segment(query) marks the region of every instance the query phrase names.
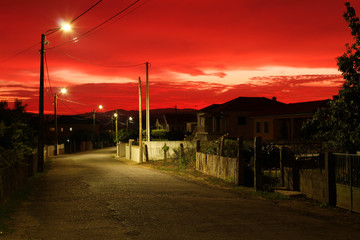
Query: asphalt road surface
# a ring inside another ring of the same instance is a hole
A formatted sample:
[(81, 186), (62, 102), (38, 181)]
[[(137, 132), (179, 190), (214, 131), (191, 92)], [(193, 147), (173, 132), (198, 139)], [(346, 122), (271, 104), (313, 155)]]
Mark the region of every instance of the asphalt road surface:
[(13, 217), (11, 225), (13, 232), (0, 238), (3, 239), (27, 239), (31, 240), (76, 239), (217, 239), (333, 239), (360, 239), (360, 228), (334, 219), (312, 215), (275, 205), (273, 201), (268, 200), (245, 198), (235, 194), (230, 191), (207, 186), (189, 181), (121, 160), (115, 159), (115, 148), (110, 148), (83, 153), (61, 156), (53, 159), (52, 168), (37, 184), (30, 198), (23, 203)]

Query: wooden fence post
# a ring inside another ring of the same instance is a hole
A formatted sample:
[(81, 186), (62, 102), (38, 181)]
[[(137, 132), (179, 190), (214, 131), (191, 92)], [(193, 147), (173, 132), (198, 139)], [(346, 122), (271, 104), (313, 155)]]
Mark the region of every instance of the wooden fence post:
[(244, 180), (245, 176), (244, 175), (245, 171), (244, 170), (245, 164), (243, 150), (243, 140), (241, 137), (237, 139), (237, 147), (238, 145), (237, 154), (237, 160), (236, 165), (237, 172), (235, 181), (236, 185), (244, 185), (245, 181)]
[(281, 147), (280, 150), (280, 165), (281, 177), (280, 182), (281, 180), (281, 185), (283, 188), (285, 184), (284, 181), (284, 166), (287, 161), (287, 148), (285, 147)]
[(260, 137), (256, 137), (254, 141), (254, 188), (257, 190), (262, 190), (263, 188), (263, 165), (262, 146), (262, 138)]
[(220, 140), (220, 144), (219, 155), (220, 157), (223, 156), (224, 150), (224, 137), (221, 137)]
[(196, 143), (196, 152), (200, 152), (200, 140), (197, 140)]

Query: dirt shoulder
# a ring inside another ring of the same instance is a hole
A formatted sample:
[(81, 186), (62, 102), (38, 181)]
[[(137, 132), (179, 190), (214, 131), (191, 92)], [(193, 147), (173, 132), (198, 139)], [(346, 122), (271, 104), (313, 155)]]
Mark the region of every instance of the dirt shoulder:
[(304, 197), (292, 198), (273, 192), (269, 192), (255, 191), (255, 189), (250, 187), (236, 186), (235, 185), (213, 177), (198, 172), (192, 167), (185, 169), (179, 168), (177, 164), (170, 160), (166, 162), (162, 161), (152, 161), (144, 163), (138, 165), (145, 168), (149, 168), (181, 178), (186, 181), (189, 181), (209, 187), (214, 188), (219, 188), (228, 191), (230, 191), (242, 198), (252, 199), (262, 199), (265, 201), (271, 201), (273, 204), (292, 211), (322, 219), (331, 219), (331, 221), (348, 224), (352, 226), (360, 229), (360, 214), (348, 211), (343, 209), (330, 206), (325, 203), (321, 203)]

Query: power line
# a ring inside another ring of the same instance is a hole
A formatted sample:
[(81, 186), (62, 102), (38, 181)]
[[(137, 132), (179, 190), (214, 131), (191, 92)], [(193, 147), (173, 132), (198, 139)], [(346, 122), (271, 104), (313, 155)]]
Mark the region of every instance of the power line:
[[(59, 99), (62, 104), (72, 112), (76, 114), (76, 115), (80, 115), (81, 114), (71, 108), (66, 104), (65, 105), (65, 101), (64, 103), (65, 99)], [(73, 117), (78, 120), (87, 120), (91, 118), (85, 118), (79, 119), (81, 118), (77, 118)]]
[(77, 17), (73, 19), (70, 23), (72, 23), (82, 16), (88, 12), (93, 8), (99, 4), (99, 3), (103, 1), (101, 0), (99, 1), (92, 6)]
[[(30, 46), (10, 56), (0, 61), (0, 63), (6, 62), (7, 61), (27, 51), (33, 48), (41, 43), (42, 42), (37, 42), (37, 43)], [(99, 3), (103, 1), (104, 0), (100, 0), (97, 2), (85, 11), (71, 21), (70, 23), (72, 23), (88, 12), (93, 8), (99, 4)], [(48, 34), (49, 35), (55, 32), (61, 28), (59, 28), (55, 31), (53, 31)]]
[(28, 51), (36, 46), (40, 44), (40, 42), (37, 42), (37, 43), (30, 46), (10, 56), (6, 58), (1, 61), (0, 62), (1, 63), (3, 63), (19, 55)]
[[(106, 27), (111, 25), (115, 23), (128, 15), (132, 13), (143, 6), (144, 5), (151, 0), (145, 0), (144, 2), (139, 5), (136, 6), (125, 13), (123, 14), (125, 15), (120, 16), (116, 19), (112, 20), (114, 21), (110, 23), (106, 26), (102, 26), (104, 27), (95, 30), (88, 34), (87, 37), (92, 35), (93, 34), (94, 34), (99, 31), (100, 31)], [(78, 38), (74, 38), (73, 41), (76, 42), (78, 41)]]
[(116, 68), (128, 68), (137, 67), (142, 65), (146, 63), (142, 63), (131, 65), (105, 65), (91, 62), (87, 60), (81, 59), (64, 52), (60, 51), (57, 49), (52, 49), (66, 56), (78, 61), (89, 64), (103, 67)]
[(130, 8), (140, 1), (141, 0), (137, 0), (135, 1), (120, 11), (118, 12), (114, 15), (103, 22), (94, 27), (82, 34), (77, 37), (73, 38), (73, 39), (57, 45), (53, 47), (47, 48), (50, 49), (56, 48), (60, 46), (61, 46), (70, 42), (74, 42), (80, 40), (78, 39), (83, 38), (88, 34), (102, 26), (110, 21), (116, 17)]

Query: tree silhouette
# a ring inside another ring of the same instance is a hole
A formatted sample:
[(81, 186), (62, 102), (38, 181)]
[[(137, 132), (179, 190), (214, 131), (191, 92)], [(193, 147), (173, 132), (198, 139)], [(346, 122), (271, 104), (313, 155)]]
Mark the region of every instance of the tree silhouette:
[(343, 16), (349, 27), (354, 40), (353, 44), (346, 44), (346, 50), (344, 54), (337, 58), (337, 65), (343, 76), (345, 81), (339, 92), (338, 97), (328, 102), (328, 108), (324, 108), (320, 109), (315, 113), (314, 117), (306, 122), (303, 127), (306, 136), (310, 137), (317, 140), (322, 140), (326, 142), (327, 146), (333, 150), (348, 152), (355, 152), (360, 149), (360, 63), (360, 24), (359, 19), (356, 15), (355, 9), (351, 6), (349, 2), (345, 2), (346, 10)]

